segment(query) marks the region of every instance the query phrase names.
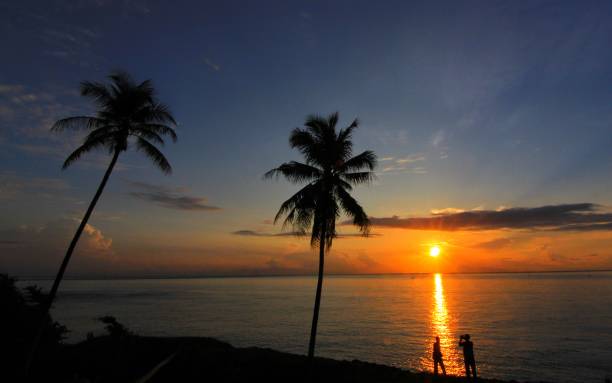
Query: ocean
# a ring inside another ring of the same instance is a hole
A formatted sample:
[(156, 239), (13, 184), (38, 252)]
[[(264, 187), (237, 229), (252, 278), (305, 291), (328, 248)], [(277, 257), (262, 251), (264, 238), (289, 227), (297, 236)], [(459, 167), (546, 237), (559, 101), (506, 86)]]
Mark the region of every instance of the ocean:
[[(373, 275), (369, 276), (329, 276), (325, 278), (317, 341), (316, 355), (348, 360), (357, 359), (415, 370), (432, 370), (431, 352), (435, 336), (439, 336), (448, 374), (463, 374), (462, 354), (457, 345), (460, 334), (469, 333), (473, 341), (479, 375), (492, 378), (558, 382), (603, 382), (606, 377), (612, 377), (612, 272), (566, 273)], [(316, 285), (316, 277), (256, 277), (252, 278), (141, 279), (121, 280), (67, 280), (62, 283), (59, 296), (52, 312), (54, 318), (71, 329), (67, 342), (83, 340), (88, 332), (103, 333), (102, 325), (95, 318), (111, 314), (137, 334), (159, 336), (202, 336), (218, 338), (239, 347), (256, 346), (301, 354), (306, 354)], [(51, 281), (35, 281), (41, 287), (48, 287)]]

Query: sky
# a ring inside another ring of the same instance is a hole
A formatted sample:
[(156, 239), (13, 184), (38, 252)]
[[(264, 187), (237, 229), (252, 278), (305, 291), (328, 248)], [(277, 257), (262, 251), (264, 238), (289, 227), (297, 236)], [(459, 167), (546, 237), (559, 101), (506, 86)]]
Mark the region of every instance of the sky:
[[(104, 152), (93, 153), (63, 172), (60, 165), (82, 137), (73, 133), (53, 133), (48, 130), (57, 118), (94, 113), (94, 106), (78, 94), (81, 80), (104, 81), (113, 70), (127, 70), (137, 82), (152, 79), (159, 99), (170, 107), (178, 123), (178, 141), (162, 147), (174, 170), (167, 177), (137, 151), (123, 153), (70, 263), (68, 277), (94, 277), (311, 274), (317, 268), (317, 254), (306, 239), (282, 234), (282, 226), (271, 223), (280, 204), (300, 187), (284, 181), (263, 180), (263, 174), (285, 161), (301, 159), (288, 145), (289, 131), (302, 125), (307, 115), (339, 112), (341, 126), (360, 118), (354, 138), (355, 152), (374, 150), (379, 158), (376, 181), (353, 192), (372, 220), (372, 237), (345, 236), (336, 239), (325, 263), (328, 273), (495, 272), (612, 269), (612, 11), (612, 3), (605, 1), (202, 1), (86, 0), (0, 1), (0, 166), (0, 271), (20, 276), (52, 276), (111, 158)], [(340, 233), (351, 234), (357, 231), (340, 218)], [(429, 257), (429, 248), (438, 245), (441, 256)]]

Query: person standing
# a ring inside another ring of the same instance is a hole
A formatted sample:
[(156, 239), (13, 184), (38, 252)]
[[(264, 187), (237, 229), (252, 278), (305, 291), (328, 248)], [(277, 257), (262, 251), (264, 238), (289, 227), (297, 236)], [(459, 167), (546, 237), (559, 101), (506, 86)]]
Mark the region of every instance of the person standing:
[(433, 351), (434, 371), (434, 375), (438, 377), (438, 365), (439, 365), (441, 369), (444, 376), (446, 376), (446, 372), (443, 360), (443, 356), (441, 350), (440, 342), (440, 338), (436, 335), (436, 340), (433, 344)]
[(473, 343), (470, 339), (470, 334), (460, 335), (459, 346), (463, 348), (464, 361), (466, 374), (467, 379), (471, 379), (472, 374), (475, 381), (477, 378), (477, 374), (473, 348)]

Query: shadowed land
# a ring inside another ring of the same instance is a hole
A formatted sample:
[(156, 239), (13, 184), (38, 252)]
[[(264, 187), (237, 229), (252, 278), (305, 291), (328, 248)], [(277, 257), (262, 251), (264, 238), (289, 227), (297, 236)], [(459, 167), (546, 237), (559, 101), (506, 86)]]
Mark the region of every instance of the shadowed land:
[[(33, 378), (37, 381), (47, 380), (73, 382), (179, 382), (186, 381), (235, 382), (255, 381), (276, 382), (298, 382), (321, 381), (346, 382), (463, 382), (465, 378), (451, 377), (435, 377), (427, 373), (414, 373), (394, 367), (358, 361), (344, 361), (316, 357), (314, 369), (309, 373), (307, 356), (287, 353), (256, 347), (238, 348), (212, 338), (184, 337), (101, 336), (73, 345), (65, 345), (59, 353), (45, 362), (46, 368), (38, 368)], [(478, 382), (503, 383), (499, 380), (479, 379)]]

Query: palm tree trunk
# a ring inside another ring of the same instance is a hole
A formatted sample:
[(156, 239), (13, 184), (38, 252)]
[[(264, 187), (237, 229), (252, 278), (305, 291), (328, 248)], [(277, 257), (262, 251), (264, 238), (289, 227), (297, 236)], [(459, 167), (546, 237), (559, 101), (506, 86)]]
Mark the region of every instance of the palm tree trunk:
[(314, 310), (311, 329), (308, 354), (308, 358), (312, 366), (314, 356), (315, 344), (321, 297), (322, 288), (324, 271), (325, 240), (326, 236), (325, 229), (325, 224), (321, 231), (319, 262), (318, 279), (316, 294)]
[(39, 327), (36, 335), (32, 343), (32, 347), (26, 363), (26, 376), (27, 376), (35, 356), (44, 331), (44, 325), (46, 316), (50, 309), (57, 293), (59, 286), (78, 241), (103, 191), (117, 161), (120, 152), (116, 150), (95, 195), (91, 202), (69, 246), (53, 284), (45, 304), (41, 308), (41, 318)]

